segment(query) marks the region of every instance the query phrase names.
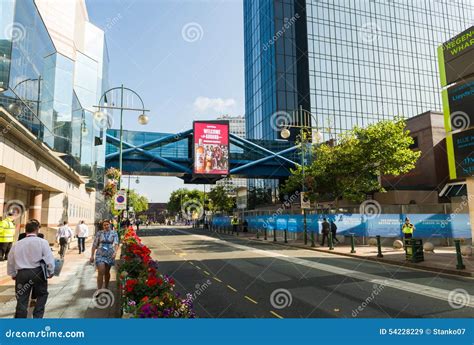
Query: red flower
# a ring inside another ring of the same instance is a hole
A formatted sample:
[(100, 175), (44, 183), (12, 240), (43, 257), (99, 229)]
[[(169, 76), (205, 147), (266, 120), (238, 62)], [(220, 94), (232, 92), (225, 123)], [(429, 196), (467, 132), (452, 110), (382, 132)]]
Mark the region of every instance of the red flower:
[(141, 302), (148, 302), (149, 299), (148, 296), (144, 296), (141, 300)]
[(136, 279), (129, 279), (131, 280), (127, 280), (125, 287), (125, 291), (128, 292), (132, 292), (135, 286), (138, 282)]
[(147, 281), (146, 283), (148, 287), (152, 287), (157, 285), (157, 284), (161, 285), (162, 284), (162, 280), (160, 283), (160, 279), (159, 279), (154, 276), (150, 276)]

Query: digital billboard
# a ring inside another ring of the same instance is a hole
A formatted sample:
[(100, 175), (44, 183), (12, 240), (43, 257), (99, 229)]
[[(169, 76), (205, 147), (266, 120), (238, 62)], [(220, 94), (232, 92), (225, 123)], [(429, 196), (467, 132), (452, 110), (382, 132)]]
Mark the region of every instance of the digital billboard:
[(228, 121), (195, 121), (193, 125), (194, 135), (193, 141), (194, 145), (194, 157), (193, 161), (194, 165), (193, 172), (197, 175), (227, 175), (229, 172), (229, 125)]

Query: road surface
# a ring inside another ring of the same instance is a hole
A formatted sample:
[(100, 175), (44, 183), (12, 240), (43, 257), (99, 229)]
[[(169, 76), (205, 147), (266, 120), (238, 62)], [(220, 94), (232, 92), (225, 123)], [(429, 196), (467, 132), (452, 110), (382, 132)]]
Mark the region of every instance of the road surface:
[(406, 317), (441, 318), (472, 317), (474, 310), (474, 279), (439, 274), (336, 255), (248, 240), (201, 230), (174, 228), (150, 228), (141, 230), (139, 234), (152, 251), (153, 257), (159, 261), (160, 272), (173, 276), (176, 281), (176, 289), (181, 294), (191, 293), (194, 298), (196, 314), (202, 318), (370, 318), (402, 318)]

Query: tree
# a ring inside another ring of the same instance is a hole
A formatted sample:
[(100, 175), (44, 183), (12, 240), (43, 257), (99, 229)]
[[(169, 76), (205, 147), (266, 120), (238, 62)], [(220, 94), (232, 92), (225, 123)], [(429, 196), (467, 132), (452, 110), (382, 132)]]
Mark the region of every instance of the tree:
[(168, 202), (167, 207), (168, 212), (172, 215), (176, 215), (177, 213), (181, 212), (183, 206), (188, 202), (202, 203), (204, 200), (204, 192), (195, 189), (191, 190), (184, 188), (173, 191)]
[[(313, 153), (314, 160), (305, 170), (305, 190), (309, 193), (311, 200), (333, 199), (337, 205), (338, 200), (342, 198), (358, 202), (364, 200), (368, 194), (383, 190), (380, 181), (381, 175), (390, 175), (397, 176), (408, 172), (414, 168), (417, 160), (422, 153), (413, 151), (409, 147), (414, 143), (403, 119), (397, 119), (382, 121), (363, 128), (357, 127), (340, 136), (337, 145), (325, 143), (314, 148)], [(301, 189), (302, 183), (302, 169), (300, 167), (292, 171), (292, 174), (283, 187), (283, 191), (288, 194)]]
[(228, 212), (232, 211), (235, 207), (235, 198), (229, 196), (228, 193), (224, 187), (218, 185), (211, 189), (207, 196), (210, 201), (209, 208), (213, 211), (221, 211)]
[(128, 204), (129, 208), (131, 207), (135, 213), (140, 213), (145, 211), (148, 210), (148, 201), (146, 197), (137, 193), (137, 192), (131, 189), (128, 192)]
[[(139, 213), (148, 210), (148, 201), (146, 197), (137, 193), (137, 192), (131, 189), (130, 189), (127, 196), (128, 198), (128, 207), (130, 208), (131, 207), (135, 213)], [(117, 216), (122, 212), (120, 211), (115, 210), (115, 202), (114, 198), (112, 198), (107, 200), (111, 214), (114, 216)]]

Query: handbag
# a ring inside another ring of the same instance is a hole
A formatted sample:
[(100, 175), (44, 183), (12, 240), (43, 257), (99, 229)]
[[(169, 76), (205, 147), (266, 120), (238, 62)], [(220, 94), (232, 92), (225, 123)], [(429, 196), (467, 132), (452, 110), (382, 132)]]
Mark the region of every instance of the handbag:
[(54, 276), (59, 276), (63, 266), (64, 262), (64, 260), (62, 259), (55, 259), (55, 265), (54, 272)]

